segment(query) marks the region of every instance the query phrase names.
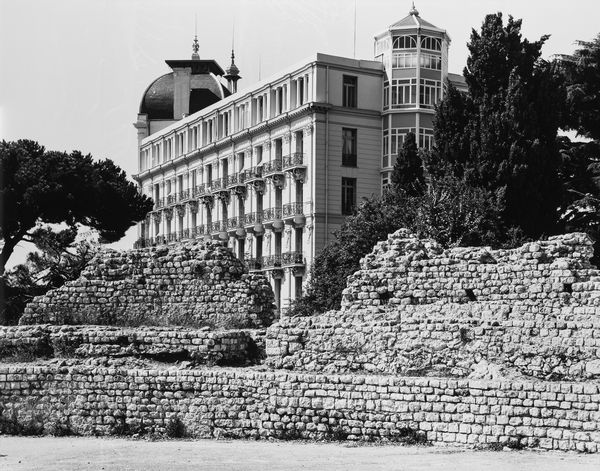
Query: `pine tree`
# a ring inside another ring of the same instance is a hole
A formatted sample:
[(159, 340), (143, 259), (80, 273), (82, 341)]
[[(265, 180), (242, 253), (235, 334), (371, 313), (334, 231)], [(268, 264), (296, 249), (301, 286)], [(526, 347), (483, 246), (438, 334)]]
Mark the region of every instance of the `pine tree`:
[(404, 191), (410, 195), (416, 195), (423, 191), (422, 187), (424, 178), (423, 171), (423, 164), (419, 154), (416, 142), (416, 137), (414, 133), (410, 132), (405, 136), (403, 144), (394, 164), (393, 171), (391, 175), (391, 181), (395, 191)]

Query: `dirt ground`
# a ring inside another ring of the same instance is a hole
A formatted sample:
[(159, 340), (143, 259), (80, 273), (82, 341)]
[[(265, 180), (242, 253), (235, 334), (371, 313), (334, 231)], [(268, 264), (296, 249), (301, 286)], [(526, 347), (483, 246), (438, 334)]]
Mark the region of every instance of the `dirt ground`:
[(184, 441), (152, 441), (106, 438), (86, 438), (22, 437), (0, 436), (0, 471), (35, 470), (61, 471), (80, 470), (145, 470), (263, 470), (267, 471), (288, 470), (398, 470), (402, 471), (425, 470), (464, 471), (471, 470), (499, 471), (538, 470), (542, 471), (600, 470), (600, 455), (587, 455), (571, 453), (520, 451), (492, 452), (440, 447), (362, 446), (328, 443), (206, 440)]

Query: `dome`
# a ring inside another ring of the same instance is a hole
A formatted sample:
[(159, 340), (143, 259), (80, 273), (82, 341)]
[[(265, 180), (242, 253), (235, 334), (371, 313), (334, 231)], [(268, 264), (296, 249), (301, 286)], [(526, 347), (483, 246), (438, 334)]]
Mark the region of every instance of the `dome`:
[[(174, 73), (170, 72), (156, 79), (146, 90), (141, 100), (139, 114), (146, 114), (149, 120), (174, 120)], [(191, 88), (189, 106), (189, 114), (192, 114), (230, 95), (229, 90), (219, 82), (219, 80), (212, 74), (205, 73), (201, 74), (194, 74), (190, 76)]]

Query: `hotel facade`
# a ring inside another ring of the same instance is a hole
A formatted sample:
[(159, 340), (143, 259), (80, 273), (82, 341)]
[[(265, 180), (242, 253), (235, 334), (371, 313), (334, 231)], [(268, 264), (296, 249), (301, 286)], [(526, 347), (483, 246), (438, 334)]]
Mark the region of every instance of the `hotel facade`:
[(136, 125), (139, 143), (139, 171), (135, 178), (142, 192), (154, 199), (154, 209), (140, 225), (137, 246), (151, 246), (204, 238), (224, 239), (251, 271), (264, 271), (271, 280), (278, 307), (284, 309), (301, 294), (312, 261), (363, 197), (378, 194), (389, 181), (394, 161), (406, 133), (415, 132), (420, 147), (432, 146), (434, 105), (443, 97), (446, 80), (464, 89), (463, 77), (448, 73), (448, 47), (451, 41), (446, 32), (422, 19), (414, 7), (407, 16), (375, 37), (374, 60), (360, 60), (317, 53), (312, 57), (244, 90), (237, 91), (239, 72), (232, 53), (231, 64), (224, 72), (214, 60), (200, 60), (196, 41), (191, 60), (166, 60), (172, 71), (153, 81), (143, 95)]

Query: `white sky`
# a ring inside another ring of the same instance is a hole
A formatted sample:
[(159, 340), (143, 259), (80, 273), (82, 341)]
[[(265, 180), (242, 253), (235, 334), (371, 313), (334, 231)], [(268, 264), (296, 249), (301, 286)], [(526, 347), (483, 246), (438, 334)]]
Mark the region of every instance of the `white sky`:
[[(130, 174), (136, 172), (136, 131), (133, 127), (142, 94), (151, 81), (170, 70), (163, 60), (190, 58), (196, 14), (201, 59), (215, 59), (224, 68), (228, 65), (234, 24), (236, 61), (241, 73), (240, 89), (257, 82), (260, 65), (262, 79), (317, 52), (353, 57), (354, 0), (52, 0), (0, 0), (0, 139), (32, 138), (52, 150), (80, 150), (97, 158), (111, 158)], [(523, 19), (522, 35), (534, 41), (544, 34), (552, 34), (543, 50), (545, 58), (557, 53), (572, 53), (576, 39), (590, 40), (600, 32), (600, 2), (596, 0), (416, 0), (421, 17), (446, 30), (452, 39), (449, 61), (450, 72), (461, 73), (468, 54), (466, 46), (472, 28), (479, 29), (486, 14), (500, 11)], [(374, 35), (408, 14), (411, 4), (409, 0), (357, 0), (356, 58), (372, 59)], [(131, 235), (124, 246), (132, 244)]]

